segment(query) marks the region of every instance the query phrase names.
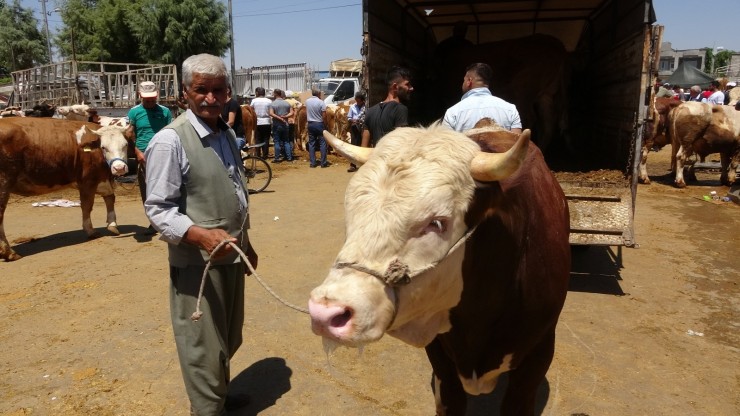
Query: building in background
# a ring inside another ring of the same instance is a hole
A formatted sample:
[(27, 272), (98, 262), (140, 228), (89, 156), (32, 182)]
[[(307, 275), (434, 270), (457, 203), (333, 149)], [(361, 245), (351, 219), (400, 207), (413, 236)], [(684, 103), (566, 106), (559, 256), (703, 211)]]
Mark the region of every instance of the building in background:
[[(669, 78), (681, 63), (685, 63), (698, 69), (704, 72), (704, 68), (711, 65), (706, 63), (706, 53), (709, 48), (687, 49), (681, 50), (673, 49), (670, 42), (664, 42), (661, 44), (658, 76), (663, 79)], [(731, 55), (729, 65), (720, 67), (715, 67), (715, 74), (717, 78), (725, 78), (735, 81), (740, 80), (740, 52), (736, 52)]]

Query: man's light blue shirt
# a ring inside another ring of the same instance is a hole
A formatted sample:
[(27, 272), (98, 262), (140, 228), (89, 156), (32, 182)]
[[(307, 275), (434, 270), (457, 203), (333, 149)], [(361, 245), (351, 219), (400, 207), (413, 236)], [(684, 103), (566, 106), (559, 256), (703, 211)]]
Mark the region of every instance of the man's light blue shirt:
[(515, 105), (492, 95), (488, 88), (484, 87), (470, 89), (463, 96), (460, 102), (448, 109), (443, 120), (443, 124), (455, 130), (460, 132), (474, 128), (476, 123), (482, 119), (488, 117), (507, 130), (514, 128), (522, 128), (521, 120)]

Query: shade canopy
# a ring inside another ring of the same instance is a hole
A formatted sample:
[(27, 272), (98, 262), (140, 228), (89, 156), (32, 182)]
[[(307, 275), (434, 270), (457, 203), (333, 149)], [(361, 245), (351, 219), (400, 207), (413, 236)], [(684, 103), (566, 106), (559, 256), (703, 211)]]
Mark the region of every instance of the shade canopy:
[(684, 88), (689, 88), (694, 85), (697, 85), (702, 88), (706, 88), (709, 87), (710, 83), (714, 78), (700, 70), (694, 66), (685, 62), (681, 62), (674, 72), (666, 81), (673, 85), (678, 85)]

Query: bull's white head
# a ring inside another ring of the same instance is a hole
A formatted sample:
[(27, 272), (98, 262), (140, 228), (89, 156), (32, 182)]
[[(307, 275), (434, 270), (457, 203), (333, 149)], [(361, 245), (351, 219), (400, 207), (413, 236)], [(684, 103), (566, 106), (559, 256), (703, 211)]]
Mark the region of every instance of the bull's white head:
[[(349, 183), (345, 194), (346, 239), (334, 265), (323, 283), (312, 291), (309, 302), (313, 331), (328, 341), (348, 346), (360, 346), (380, 339), (385, 332), (415, 346), (424, 346), (438, 334), (449, 329), (448, 313), (459, 301), (462, 290), (462, 266), (465, 239), (472, 230), (465, 220), (478, 181), (497, 181), (515, 172), (526, 154), (530, 132), (525, 131), (511, 150), (503, 154), (483, 153), (474, 141), (445, 127), (435, 125), (429, 128), (399, 128), (385, 136), (374, 150), (350, 145), (325, 132), (324, 136), (337, 151), (362, 166)], [(394, 280), (411, 281), (406, 284), (392, 284)]]
[(127, 158), (128, 142), (124, 134), (127, 128), (114, 125), (104, 126), (92, 131), (87, 125), (85, 125), (76, 132), (76, 138), (79, 145), (83, 145), (83, 151), (91, 151), (92, 149), (89, 144), (82, 144), (86, 134), (93, 134), (98, 137), (100, 145), (103, 155), (111, 170), (111, 173), (115, 176), (120, 176), (125, 175), (128, 171)]

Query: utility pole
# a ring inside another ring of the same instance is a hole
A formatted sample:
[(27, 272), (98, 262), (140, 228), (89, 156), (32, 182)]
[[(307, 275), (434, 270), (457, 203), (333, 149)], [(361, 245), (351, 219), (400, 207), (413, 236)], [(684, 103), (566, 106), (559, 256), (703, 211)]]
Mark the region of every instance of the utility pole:
[(47, 13), (46, 6), (46, 2), (49, 0), (39, 0), (42, 5), (42, 11), (44, 19), (44, 24), (46, 36), (47, 49), (50, 63), (53, 63), (52, 48), (51, 50), (50, 37), (48, 23), (48, 17), (51, 12)]
[(234, 43), (235, 43), (233, 27), (232, 4), (232, 0), (228, 0), (228, 6), (230, 38), (230, 47), (231, 81), (231, 86), (232, 96), (235, 100), (237, 95), (235, 90), (236, 86), (235, 61), (234, 50)]

